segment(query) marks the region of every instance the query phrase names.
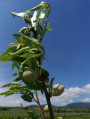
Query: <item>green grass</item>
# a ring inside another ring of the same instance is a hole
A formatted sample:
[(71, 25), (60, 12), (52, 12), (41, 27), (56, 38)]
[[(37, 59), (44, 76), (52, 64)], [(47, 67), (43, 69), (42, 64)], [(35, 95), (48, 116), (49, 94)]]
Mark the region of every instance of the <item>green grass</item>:
[[(36, 111), (38, 115), (39, 113), (40, 115), (39, 110), (37, 107), (29, 107), (31, 108), (25, 107), (0, 107), (0, 119), (25, 119), (26, 116), (27, 118), (27, 113), (29, 109), (32, 110), (32, 109)], [(63, 117), (63, 119), (90, 119), (90, 112), (89, 114), (90, 110), (90, 109), (65, 109), (57, 108), (59, 109), (55, 108), (54, 109), (54, 113), (55, 117)], [(45, 112), (45, 119), (49, 119), (49, 113), (47, 112)]]
[(61, 116), (65, 119), (90, 119), (90, 115), (82, 114), (62, 114)]
[[(59, 115), (55, 115), (55, 117), (63, 117), (63, 119), (90, 119), (90, 114), (57, 114)], [(23, 119), (27, 116), (25, 115), (21, 114), (23, 115), (19, 114), (14, 114), (16, 115), (12, 114), (0, 114), (0, 119)], [(49, 115), (47, 114), (45, 117), (45, 119), (49, 119)]]
[[(57, 114), (59, 115), (55, 115), (55, 117), (63, 117), (63, 119), (90, 119), (90, 114)], [(44, 119), (50, 119), (48, 114), (47, 116), (46, 114), (46, 118)]]

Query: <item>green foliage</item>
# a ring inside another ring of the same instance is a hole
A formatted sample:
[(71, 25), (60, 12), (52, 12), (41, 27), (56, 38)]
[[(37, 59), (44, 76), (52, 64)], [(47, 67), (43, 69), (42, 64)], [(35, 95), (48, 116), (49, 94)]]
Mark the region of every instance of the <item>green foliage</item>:
[[(50, 93), (53, 83), (54, 79), (53, 77), (49, 83), (49, 73), (45, 70), (43, 68), (42, 63), (44, 59), (45, 53), (45, 51), (43, 46), (41, 43), (43, 39), (43, 38), (47, 31), (51, 31), (53, 29), (50, 29), (50, 21), (48, 21), (48, 17), (50, 13), (50, 9), (51, 9), (49, 4), (45, 2), (41, 2), (35, 7), (29, 10), (27, 10), (24, 12), (19, 13), (13, 12), (11, 12), (12, 15), (15, 19), (16, 15), (18, 17), (22, 17), (26, 24), (29, 26), (21, 28), (18, 34), (13, 34), (13, 37), (18, 41), (15, 43), (13, 43), (6, 45), (10, 47), (0, 56), (0, 61), (2, 61), (5, 65), (5, 63), (10, 61), (12, 62), (12, 66), (11, 70), (13, 70), (16, 66), (17, 70), (17, 72), (12, 76), (16, 76), (16, 79), (14, 79), (14, 82), (9, 83), (3, 86), (2, 88), (6, 88), (9, 87), (9, 90), (5, 92), (0, 94), (1, 95), (9, 96), (10, 95), (19, 93), (20, 94), (22, 99), (26, 101), (30, 102), (34, 101), (37, 102), (34, 97), (34, 91), (37, 90), (41, 91), (42, 95), (44, 93), (44, 89), (42, 85), (41, 76), (43, 81), (44, 80), (46, 87), (47, 88), (49, 88), (49, 93)], [(32, 80), (32, 82), (25, 82), (23, 79), (23, 72), (24, 72), (26, 68), (28, 68), (36, 70), (38, 73), (38, 77), (36, 80)], [(36, 115), (35, 112), (29, 111), (29, 117), (26, 119), (42, 119)], [(29, 13), (34, 12), (33, 15)], [(22, 86), (22, 81), (25, 84), (23, 85)]]
[(29, 94), (24, 94), (20, 97), (24, 100), (30, 102), (32, 102), (34, 97), (33, 98), (33, 93), (31, 92), (27, 93)]
[(50, 21), (48, 21), (47, 24), (47, 29), (48, 31), (52, 31), (52, 29), (48, 26), (50, 25)]
[[(47, 88), (49, 85), (49, 73), (41, 67), (43, 67), (42, 62), (44, 58), (45, 52), (44, 48), (41, 43), (43, 37), (46, 32), (46, 30), (50, 30), (49, 26), (50, 22), (51, 21), (47, 21), (48, 16), (50, 12), (50, 8), (49, 4), (45, 2), (42, 2), (35, 7), (31, 9), (24, 12), (19, 13), (13, 12), (10, 13), (14, 16), (13, 17), (17, 16), (18, 17), (22, 17), (25, 22), (30, 24), (29, 25), (28, 27), (22, 27), (24, 28), (20, 29), (19, 34), (13, 34), (13, 36), (17, 41), (16, 43), (12, 43), (6, 46), (10, 46), (10, 48), (9, 48), (0, 56), (0, 60), (4, 63), (11, 61), (12, 63), (12, 70), (16, 67), (18, 71), (12, 76), (18, 76), (14, 81), (14, 82), (4, 85), (2, 88), (10, 87), (11, 88), (7, 91), (3, 93), (0, 94), (2, 95), (9, 96), (9, 95), (17, 93), (21, 93), (22, 94), (21, 97), (25, 100), (31, 102), (34, 97), (30, 90), (39, 90), (43, 93), (44, 91), (42, 85), (41, 79), (38, 76), (38, 79), (30, 83), (23, 81), (22, 77), (22, 75), (25, 69), (25, 67), (29, 67), (33, 69), (38, 71), (41, 75), (42, 73), (43, 80), (45, 81)], [(25, 86), (23, 86), (17, 81), (22, 81), (25, 83)], [(24, 88), (27, 87), (28, 91), (23, 93), (23, 90), (27, 90)], [(34, 11), (33, 15), (30, 14), (28, 14), (32, 12), (30, 11)], [(41, 64), (39, 64), (39, 59), (41, 60)], [(44, 19), (44, 22), (41, 21)], [(41, 9), (42, 8), (44, 9)]]
[(28, 113), (28, 115), (26, 119), (41, 119), (40, 115), (39, 117), (35, 110), (29, 110)]
[(9, 87), (18, 87), (22, 85), (18, 82), (11, 82), (13, 83), (9, 83), (3, 86), (2, 87), (2, 88)]

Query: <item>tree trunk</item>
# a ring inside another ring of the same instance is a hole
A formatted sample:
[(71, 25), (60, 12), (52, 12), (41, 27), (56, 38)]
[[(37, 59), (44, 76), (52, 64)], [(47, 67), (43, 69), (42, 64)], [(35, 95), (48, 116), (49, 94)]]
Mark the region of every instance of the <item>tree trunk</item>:
[(43, 86), (44, 89), (47, 102), (50, 114), (50, 119), (54, 119), (53, 111), (52, 108), (50, 100), (50, 96), (48, 92), (47, 91), (45, 83), (41, 75), (41, 78)]

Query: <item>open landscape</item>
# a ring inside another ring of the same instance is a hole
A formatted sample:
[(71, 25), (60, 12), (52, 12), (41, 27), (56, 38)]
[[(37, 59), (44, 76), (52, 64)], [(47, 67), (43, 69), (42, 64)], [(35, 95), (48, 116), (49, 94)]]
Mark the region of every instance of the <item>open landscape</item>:
[[(87, 105), (86, 107), (84, 106), (88, 104), (89, 105), (90, 103), (73, 103), (73, 104), (66, 105), (65, 107), (54, 107), (53, 105), (53, 110), (55, 117), (63, 117), (63, 119), (90, 119), (90, 108), (87, 108)], [(0, 119), (29, 119), (31, 118), (27, 118), (29, 114), (29, 110), (34, 110), (37, 115), (41, 115), (40, 114), (38, 107), (35, 105), (31, 105), (33, 106), (21, 107), (0, 107)], [(45, 119), (49, 119), (49, 114), (47, 110), (45, 113)], [(78, 104), (79, 106), (81, 105), (84, 107), (82, 108), (77, 108), (79, 107), (73, 108)], [(44, 107), (44, 106), (45, 105), (41, 106)], [(69, 105), (69, 109), (68, 107)]]
[(38, 0), (13, 0), (15, 1), (9, 0), (0, 0), (0, 49), (0, 110), (0, 119), (90, 119), (90, 0), (44, 0), (46, 1)]

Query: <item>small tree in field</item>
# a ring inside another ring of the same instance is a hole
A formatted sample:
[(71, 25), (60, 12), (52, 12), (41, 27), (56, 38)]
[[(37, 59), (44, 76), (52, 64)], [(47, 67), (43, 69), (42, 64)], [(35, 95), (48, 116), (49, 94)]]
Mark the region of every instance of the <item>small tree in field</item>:
[[(43, 68), (42, 64), (44, 59), (45, 53), (44, 47), (42, 46), (41, 42), (43, 41), (43, 37), (44, 37), (47, 31), (51, 31), (51, 29), (49, 27), (50, 21), (48, 21), (48, 17), (51, 9), (49, 4), (45, 2), (42, 2), (33, 8), (24, 12), (20, 13), (11, 12), (14, 18), (15, 16), (19, 17), (22, 17), (26, 24), (28, 24), (28, 26), (20, 29), (19, 34), (13, 34), (14, 37), (17, 41), (17, 43), (13, 43), (8, 45), (8, 46), (12, 46), (6, 50), (0, 57), (0, 60), (4, 63), (11, 61), (12, 63), (12, 71), (16, 66), (17, 70), (17, 72), (12, 76), (17, 76), (17, 77), (14, 81), (3, 86), (3, 88), (8, 87), (10, 87), (8, 91), (0, 94), (1, 95), (9, 96), (10, 95), (18, 93), (21, 94), (21, 98), (26, 101), (30, 102), (35, 101), (38, 105), (39, 109), (41, 113), (41, 118), (44, 119), (44, 111), (49, 110), (50, 114), (50, 119), (54, 119), (54, 117), (51, 105), (50, 98), (50, 97), (54, 96), (58, 96), (62, 94), (64, 90), (64, 86), (59, 84), (53, 85), (54, 78), (53, 77), (50, 81), (49, 78), (49, 73)], [(37, 91), (41, 91), (42, 94), (45, 93), (46, 101), (47, 101), (47, 105), (42, 111), (37, 93)], [(30, 111), (31, 117), (31, 119), (39, 119), (31, 112)], [(33, 15), (29, 14), (34, 11)], [(24, 82), (25, 85), (21, 85), (23, 84), (20, 82)], [(34, 93), (37, 96), (35, 97), (34, 98)]]

